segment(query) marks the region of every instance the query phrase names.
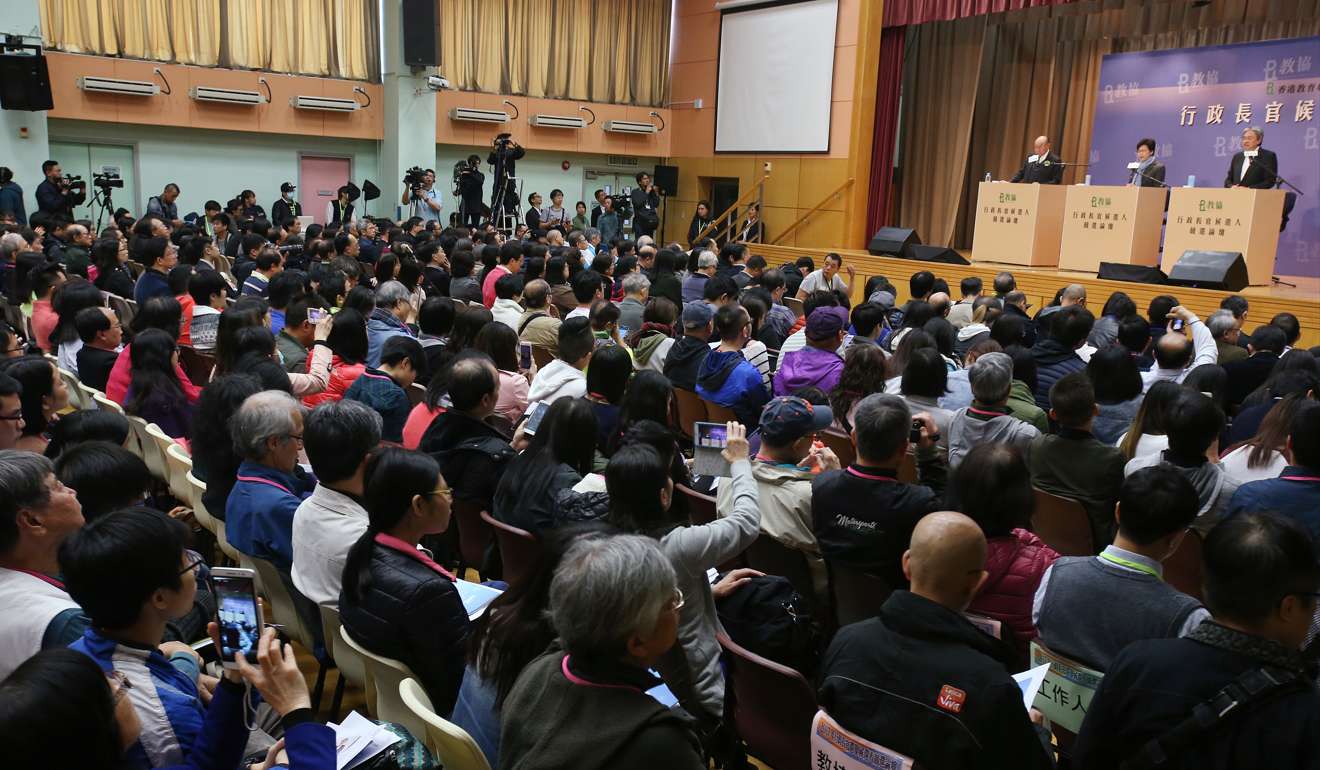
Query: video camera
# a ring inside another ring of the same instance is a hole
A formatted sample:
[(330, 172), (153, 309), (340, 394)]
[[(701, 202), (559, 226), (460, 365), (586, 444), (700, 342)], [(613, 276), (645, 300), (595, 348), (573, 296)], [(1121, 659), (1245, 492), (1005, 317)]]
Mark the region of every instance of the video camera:
[(113, 188), (124, 188), (124, 181), (118, 173), (110, 172), (104, 173), (93, 173), (93, 185), (104, 191)]
[(67, 189), (85, 189), (86, 185), (81, 176), (67, 174), (62, 177), (61, 186)]
[(632, 203), (630, 191), (622, 193), (608, 196), (613, 203), (613, 210), (618, 214), (621, 219), (629, 219), (632, 215)]
[(405, 175), (403, 179), (403, 183), (408, 186), (414, 188), (422, 187), (425, 183), (425, 170), (417, 165), (406, 170)]
[(508, 148), (513, 142), (511, 134), (507, 133), (500, 133), (493, 139), (493, 145), (495, 148), (500, 150)]

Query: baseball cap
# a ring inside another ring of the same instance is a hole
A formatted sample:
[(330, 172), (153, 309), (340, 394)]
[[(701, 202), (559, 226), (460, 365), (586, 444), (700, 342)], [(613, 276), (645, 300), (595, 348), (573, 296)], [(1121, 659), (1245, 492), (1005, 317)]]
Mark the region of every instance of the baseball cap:
[(684, 326), (697, 327), (709, 324), (714, 314), (713, 308), (707, 303), (703, 301), (695, 301), (684, 306), (682, 314), (682, 322)]
[(808, 319), (805, 330), (805, 334), (808, 339), (817, 341), (829, 339), (846, 327), (848, 323), (848, 315), (846, 309), (839, 307), (819, 307), (812, 312)]
[(289, 182), (285, 182), (280, 185), (280, 189), (281, 193), (294, 191), (296, 187), (293, 183)]
[(881, 290), (878, 290), (872, 293), (868, 301), (872, 303), (877, 304), (887, 309), (893, 308), (896, 303), (896, 299), (893, 293)]
[(774, 398), (763, 408), (759, 429), (763, 439), (773, 445), (780, 446), (793, 442), (811, 433), (825, 429), (833, 423), (833, 414), (828, 406), (815, 406), (801, 398), (789, 396)]

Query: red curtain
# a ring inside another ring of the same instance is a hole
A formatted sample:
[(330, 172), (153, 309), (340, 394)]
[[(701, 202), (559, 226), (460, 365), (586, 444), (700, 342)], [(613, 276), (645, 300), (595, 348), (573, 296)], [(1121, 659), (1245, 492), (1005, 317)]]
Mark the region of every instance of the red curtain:
[(900, 26), (883, 28), (881, 41), (872, 152), (872, 163), (868, 188), (871, 192), (868, 203), (867, 220), (867, 233), (872, 233), (889, 223), (894, 156), (897, 136), (901, 89), (904, 67), (904, 53), (907, 29)]
[(945, 21), (983, 14), (1007, 12), (1026, 8), (1067, 4), (1075, 0), (885, 0), (883, 11), (883, 26), (887, 28), (937, 21)]

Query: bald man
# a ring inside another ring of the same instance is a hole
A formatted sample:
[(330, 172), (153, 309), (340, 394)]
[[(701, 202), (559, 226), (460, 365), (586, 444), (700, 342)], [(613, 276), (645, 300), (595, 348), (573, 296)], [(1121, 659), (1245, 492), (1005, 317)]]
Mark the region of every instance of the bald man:
[(1010, 181), (1016, 183), (1061, 184), (1064, 168), (1059, 157), (1052, 152), (1049, 138), (1045, 136), (1040, 136), (1035, 139), (1033, 147), (1033, 152), (1026, 160), (1023, 166)]
[(837, 633), (822, 662), (819, 703), (842, 727), (914, 759), (916, 764), (929, 770), (977, 770), (1048, 768), (1052, 765), (1023, 705), (1020, 691), (1008, 672), (1015, 656), (1009, 646), (981, 632), (964, 617), (963, 612), (986, 579), (986, 541), (978, 525), (962, 513), (934, 512), (918, 521), (901, 563), (912, 589), (892, 592), (876, 617), (844, 627)]
[(1166, 333), (1160, 336), (1154, 344), (1155, 367), (1142, 373), (1143, 392), (1147, 390), (1157, 381), (1166, 380), (1182, 383), (1190, 372), (1198, 366), (1218, 364), (1218, 349), (1211, 331), (1191, 310), (1183, 306), (1176, 306), (1168, 313), (1169, 321)]

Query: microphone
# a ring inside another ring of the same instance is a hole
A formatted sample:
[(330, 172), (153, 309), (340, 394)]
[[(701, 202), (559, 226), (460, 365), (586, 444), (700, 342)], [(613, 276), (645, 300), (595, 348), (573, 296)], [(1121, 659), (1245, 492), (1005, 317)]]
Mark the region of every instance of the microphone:
[(1128, 169), (1141, 177), (1156, 183), (1161, 187), (1168, 188), (1170, 185), (1139, 170), (1140, 164), (1139, 162), (1130, 162), (1127, 166)]

